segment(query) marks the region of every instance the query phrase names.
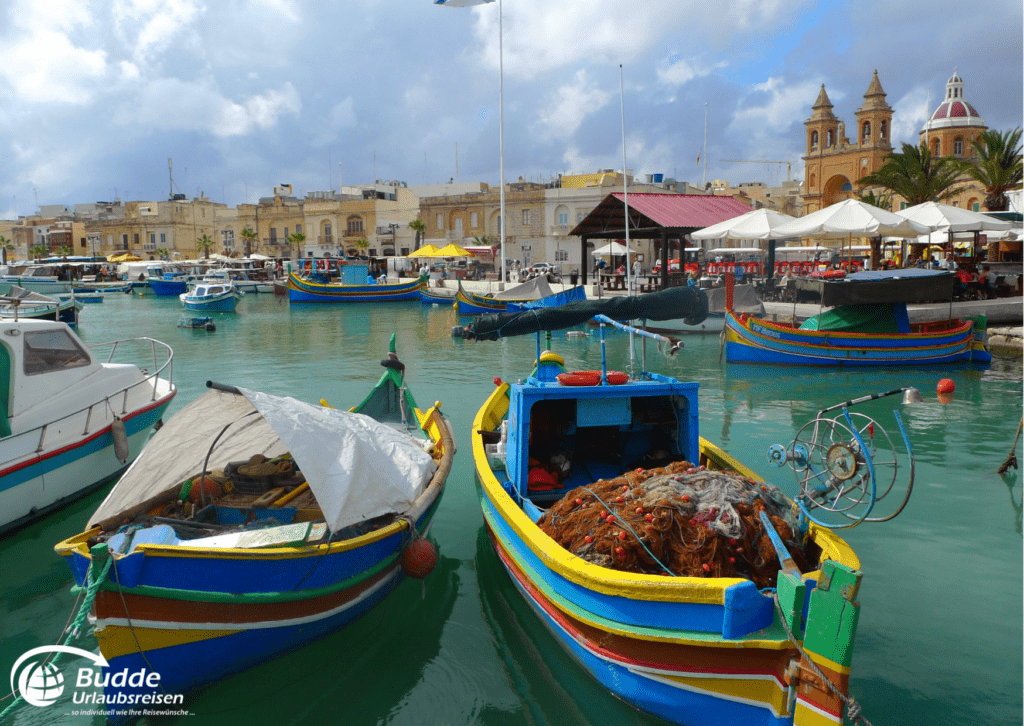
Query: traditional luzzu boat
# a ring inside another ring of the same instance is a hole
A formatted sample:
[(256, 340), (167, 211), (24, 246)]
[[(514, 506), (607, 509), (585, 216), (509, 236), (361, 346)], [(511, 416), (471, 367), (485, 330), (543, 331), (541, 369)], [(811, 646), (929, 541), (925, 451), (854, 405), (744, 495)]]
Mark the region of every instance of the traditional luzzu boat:
[[(65, 323), (37, 320), (1, 320), (0, 373), (3, 406), (0, 418), (0, 530), (19, 526), (115, 478), (137, 455), (177, 391), (170, 378), (173, 351), (150, 337), (84, 346)], [(115, 358), (121, 360), (127, 352), (139, 365), (109, 362)]]
[(231, 281), (214, 283), (202, 282), (196, 284), (193, 288), (179, 296), (184, 308), (188, 310), (202, 312), (234, 312), (242, 293), (236, 289)]
[(427, 285), (426, 275), (408, 282), (378, 284), (369, 282), (369, 267), (366, 262), (354, 260), (336, 260), (330, 261), (316, 260), (337, 265), (338, 278), (332, 279), (326, 266), (314, 268), (306, 277), (292, 271), (288, 276), (288, 293), (290, 302), (308, 303), (385, 302), (418, 301)]
[(436, 553), (424, 537), (436, 512), (456, 448), (451, 430), (437, 403), (421, 412), (404, 382), (404, 366), (394, 354), (394, 337), (381, 379), (362, 403), (347, 412), (218, 384), (169, 420), (92, 516), (85, 531), (56, 545), (80, 587), (96, 591), (90, 613), (107, 672), (158, 672), (158, 686), (108, 681), (103, 693), (107, 703), (142, 703), (142, 697), (182, 694), (258, 664), (348, 624), (381, 602), (405, 576), (425, 577), (436, 562)]
[(492, 295), (481, 295), (465, 290), (460, 281), (455, 299), (457, 313), (461, 316), (472, 316), (499, 313), (509, 311), (511, 306), (529, 304), (544, 298), (549, 298), (555, 294), (544, 277), (537, 277), (507, 290), (502, 291)]
[[(698, 384), (647, 372), (632, 375), (606, 370), (568, 372), (556, 352), (542, 351), (539, 332), (577, 323), (561, 311), (539, 311), (536, 367), (528, 377), (514, 384), (499, 381), (475, 417), (471, 434), (479, 497), (490, 542), (518, 590), (563, 647), (610, 692), (641, 709), (677, 724), (841, 724), (851, 700), (847, 690), (859, 607), (856, 597), (862, 576), (858, 557), (832, 529), (893, 518), (907, 503), (913, 483), (912, 450), (896, 413), (903, 448), (895, 447), (879, 422), (846, 410), (849, 406), (905, 390), (872, 395), (824, 410), (787, 446), (772, 447), (771, 462), (794, 469), (801, 491), (794, 502), (715, 445), (699, 436)], [(609, 302), (601, 326), (624, 327), (611, 318), (656, 320), (659, 315), (699, 322), (700, 308), (676, 288), (651, 295), (587, 304), (592, 311)], [(529, 320), (492, 316), (461, 330), (462, 338), (488, 339), (529, 332)], [(673, 352), (679, 343), (642, 331)]]
[(444, 288), (432, 288), (426, 287), (420, 291), (421, 303), (425, 305), (443, 305), (452, 306), (456, 299), (456, 291), (448, 290)]
[(992, 359), (985, 346), (985, 320), (981, 316), (977, 321), (953, 319), (929, 323), (911, 324), (906, 303), (952, 300), (955, 275), (950, 272), (913, 269), (855, 273), (840, 279), (801, 280), (802, 290), (819, 294), (823, 311), (798, 327), (727, 311), (725, 323), (725, 353), (727, 362), (857, 366), (922, 365), (961, 362), (989, 363)]

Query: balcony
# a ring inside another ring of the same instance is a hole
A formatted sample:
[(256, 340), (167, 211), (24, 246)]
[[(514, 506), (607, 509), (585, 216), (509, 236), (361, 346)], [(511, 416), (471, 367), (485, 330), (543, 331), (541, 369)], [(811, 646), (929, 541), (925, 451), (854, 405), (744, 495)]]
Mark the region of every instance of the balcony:
[(318, 236), (317, 239), (319, 245), (324, 246), (334, 246), (334, 235), (327, 235), (325, 236)]
[(566, 225), (554, 225), (550, 226), (549, 231), (549, 235), (554, 235), (567, 236), (571, 228), (567, 223)]

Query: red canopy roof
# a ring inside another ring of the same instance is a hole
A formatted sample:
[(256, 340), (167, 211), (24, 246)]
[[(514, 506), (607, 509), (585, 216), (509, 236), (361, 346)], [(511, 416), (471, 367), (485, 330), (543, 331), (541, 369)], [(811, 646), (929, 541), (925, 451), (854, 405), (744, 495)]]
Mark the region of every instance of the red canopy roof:
[(625, 236), (623, 205), (624, 196), (629, 201), (630, 235), (636, 237), (660, 237), (665, 230), (682, 234), (727, 220), (750, 211), (749, 206), (731, 197), (721, 196), (642, 193), (625, 194), (616, 191), (607, 197), (570, 232), (571, 236), (606, 238), (621, 238)]

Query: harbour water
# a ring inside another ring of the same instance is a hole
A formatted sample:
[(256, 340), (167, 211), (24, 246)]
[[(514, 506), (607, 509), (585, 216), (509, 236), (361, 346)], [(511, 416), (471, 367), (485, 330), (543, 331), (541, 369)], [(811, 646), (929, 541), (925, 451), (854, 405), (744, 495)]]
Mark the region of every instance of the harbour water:
[[(563, 651), (514, 589), (487, 543), (474, 485), (469, 437), (472, 418), (497, 378), (514, 379), (526, 374), (537, 350), (534, 337), (476, 344), (452, 339), (453, 311), (410, 304), (334, 306), (294, 305), (269, 295), (246, 295), (235, 314), (215, 315), (216, 332), (178, 328), (179, 300), (114, 295), (84, 310), (79, 335), (89, 343), (147, 334), (174, 347), (174, 378), (179, 390), (169, 415), (203, 393), (207, 379), (344, 407), (359, 401), (379, 377), (389, 335), (395, 332), (410, 388), (422, 407), (438, 399), (455, 425), (459, 452), (431, 533), (441, 559), (426, 582), (405, 581), (386, 602), (343, 631), (185, 698), (191, 715), (159, 719), (180, 726), (280, 724), (644, 724), (662, 723), (609, 696)], [(891, 411), (899, 407), (917, 457), (915, 492), (902, 515), (890, 523), (860, 526), (843, 534), (861, 558), (864, 575), (851, 689), (871, 723), (931, 726), (1022, 723), (1022, 490), (1019, 471), (1002, 478), (995, 472), (1010, 452), (1022, 413), (1022, 372), (1020, 360), (998, 360), (987, 369), (868, 370), (768, 369), (724, 364), (717, 336), (690, 336), (679, 354), (667, 359), (648, 346), (648, 369), (701, 383), (701, 433), (792, 494), (797, 490), (793, 472), (768, 465), (768, 446), (788, 442), (822, 408), (852, 398), (912, 384), (921, 390), (926, 402), (904, 407), (895, 396), (858, 407), (896, 433)], [(10, 666), (28, 649), (57, 642), (75, 604), (71, 576), (52, 548), (56, 542), (81, 530), (105, 494), (104, 489), (0, 541), (0, 678), (8, 689)], [(600, 368), (601, 345), (594, 332), (586, 338), (554, 333), (553, 345), (572, 370)], [(101, 717), (71, 716), (67, 702), (48, 707), (20, 706), (10, 724), (99, 724)], [(622, 370), (628, 364), (628, 336), (608, 333), (608, 367)], [(941, 377), (956, 382), (954, 399), (943, 405), (934, 393)], [(65, 683), (74, 678), (75, 658), (62, 662)], [(74, 644), (97, 650), (91, 633)]]

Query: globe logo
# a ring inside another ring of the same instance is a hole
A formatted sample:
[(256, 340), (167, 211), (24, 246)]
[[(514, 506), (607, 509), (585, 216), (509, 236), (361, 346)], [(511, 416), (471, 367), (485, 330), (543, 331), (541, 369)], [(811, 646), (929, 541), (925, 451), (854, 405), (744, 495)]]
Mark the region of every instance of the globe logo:
[(25, 701), (34, 706), (41, 707), (51, 705), (64, 691), (64, 680), (63, 676), (55, 664), (40, 661), (29, 666), (22, 671), (19, 678), (19, 690)]

